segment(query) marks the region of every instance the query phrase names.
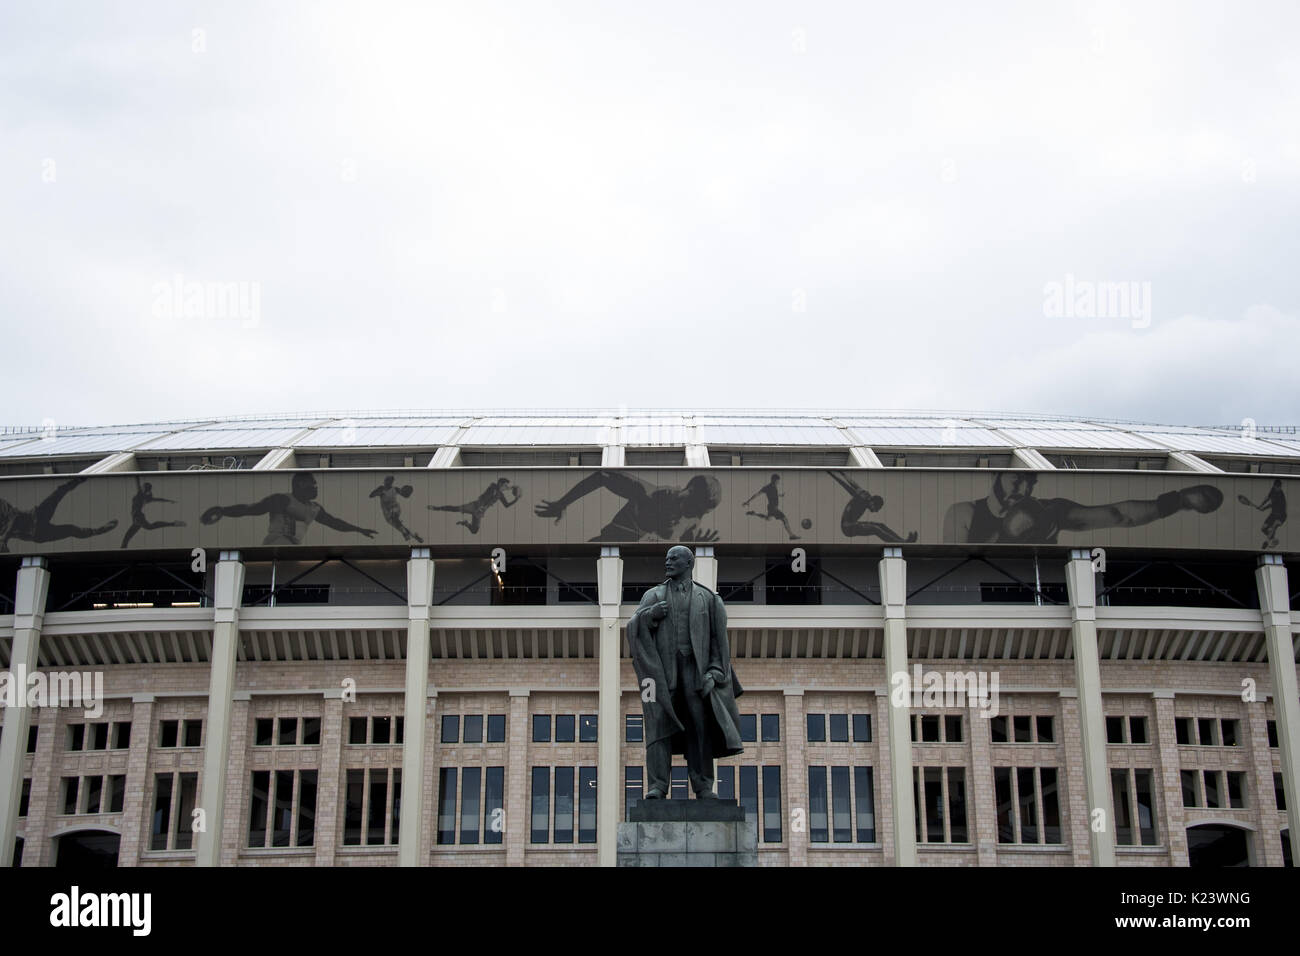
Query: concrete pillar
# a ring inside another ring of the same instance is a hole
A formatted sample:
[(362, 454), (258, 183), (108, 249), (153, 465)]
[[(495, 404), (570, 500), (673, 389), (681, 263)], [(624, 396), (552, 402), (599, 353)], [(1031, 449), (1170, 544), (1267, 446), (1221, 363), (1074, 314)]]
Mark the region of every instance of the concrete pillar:
[(67, 715), (74, 709), (53, 705), (41, 711), (36, 751), (32, 762), (29, 806), (24, 831), (23, 867), (48, 867), (54, 864), (53, 846), (47, 835), (57, 822), (57, 814), (61, 808), (60, 775), (55, 772), (57, 754), (63, 752)]
[(703, 546), (694, 548), (695, 560), (692, 572), (693, 580), (716, 592), (718, 577), (718, 564), (712, 546)]
[(1068, 835), (1073, 867), (1088, 866), (1091, 860), (1089, 830), (1090, 823), (1084, 775), (1084, 759), (1081, 745), (1080, 717), (1077, 691), (1073, 689), (1062, 689), (1059, 694), (1061, 711), (1061, 738), (1064, 760), (1063, 774), (1065, 786), (1063, 810), (1064, 814), (1063, 828)]
[[(239, 631), (239, 619), (244, 579), (244, 567), (238, 551), (222, 551), (215, 569), (213, 638), (207, 716), (207, 730), (199, 806), (206, 812), (206, 831), (196, 834), (196, 866), (219, 866), (221, 861), (222, 837), (226, 824), (226, 787), (230, 748), (230, 736)], [(234, 819), (229, 825), (237, 829), (240, 821)]]
[(237, 691), (232, 694), (229, 724), (229, 753), (225, 776), (227, 783), (225, 802), (225, 817), (231, 822), (222, 831), (220, 866), (237, 866), (240, 854), (247, 844), (247, 832), (251, 793), (251, 780), (247, 767), (250, 731), (251, 693), (247, 691)]
[(315, 832), (315, 865), (319, 867), (335, 865), (337, 847), (341, 841), (338, 820), (345, 787), (342, 770), (343, 732), (343, 688), (325, 690), (322, 707), (320, 760)]
[[(529, 826), (528, 797), (531, 777), (530, 755), (529, 688), (509, 688), (510, 711), (508, 721), (508, 742), (505, 828), (506, 866), (524, 866)], [(608, 736), (608, 730), (603, 733), (598, 725), (598, 736)], [(598, 789), (600, 783), (598, 763)]]
[[(1087, 802), (1089, 843), (1092, 866), (1115, 866), (1115, 827), (1106, 754), (1106, 742), (1100, 680), (1096, 619), (1096, 590), (1091, 555), (1088, 550), (1074, 549), (1065, 568), (1071, 611), (1071, 629), (1073, 644), (1085, 789)], [(1093, 825), (1094, 815), (1099, 808), (1104, 814), (1104, 826)]]
[(619, 625), (619, 613), (622, 591), (622, 561), (617, 547), (602, 547), (597, 568), (600, 621), (598, 658), (599, 670), (597, 787), (597, 844), (599, 866), (616, 866), (616, 844), (620, 802), (623, 790), (621, 779), (619, 726), (621, 711), (621, 635)]
[(1267, 713), (1261, 702), (1249, 704), (1245, 707), (1245, 718), (1243, 722), (1246, 744), (1250, 751), (1252, 784), (1250, 791), (1257, 796), (1253, 801), (1258, 829), (1255, 849), (1256, 865), (1283, 867), (1284, 861), (1279, 835), (1286, 825), (1285, 811), (1278, 811), (1274, 801), (1274, 775), (1272, 749), (1268, 744)]
[(893, 837), (892, 766), (890, 758), (889, 726), (892, 714), (889, 704), (889, 691), (887, 687), (876, 690), (873, 739), (876, 795), (876, 828), (877, 838), (882, 850), (882, 863), (887, 867), (895, 864), (895, 847)]
[[(16, 583), (13, 634), (9, 669), (14, 688), (13, 705), (4, 709), (3, 733), (0, 738), (0, 864), (12, 866), (23, 778), (24, 760), (32, 714), (27, 699), (27, 677), (38, 667), (38, 651), (49, 584), (49, 574), (44, 557), (23, 557)], [(24, 858), (39, 849), (24, 842)]]
[[(915, 866), (917, 861), (912, 751), (910, 731), (910, 698), (899, 703), (892, 692), (889, 697), (888, 738), (890, 757), (889, 779), (895, 866)], [(885, 669), (887, 685), (894, 688), (894, 675), (907, 674), (908, 666), (906, 638), (906, 567), (901, 548), (887, 547), (879, 564), (879, 575), (884, 621)]]
[[(784, 736), (787, 773), (785, 777), (786, 788), (785, 805), (791, 812), (788, 866), (806, 866), (809, 840), (808, 830), (810, 809), (808, 793), (806, 747), (806, 729), (803, 690), (788, 688), (784, 691), (786, 732)], [(796, 818), (795, 811), (801, 810), (802, 826), (797, 831), (794, 825)]]
[(152, 731), (155, 705), (154, 695), (146, 693), (133, 696), (132, 704), (131, 732), (123, 807), (121, 840), (119, 847), (119, 866), (132, 867), (137, 865), (149, 830), (150, 811), (148, 797), (152, 789), (149, 784), (148, 764), (153, 735)]
[(429, 847), (423, 845), (423, 825), (428, 808), (426, 803), (425, 770), (427, 724), (426, 720), (430, 663), (430, 618), (434, 581), (434, 565), (428, 548), (413, 548), (407, 567), (408, 627), (404, 711), (404, 740), (402, 754), (401, 821), (399, 836), (399, 865), (405, 867), (428, 865)]
[(966, 710), (970, 745), (972, 779), (968, 781), (969, 800), (974, 810), (974, 826), (970, 828), (975, 836), (978, 866), (995, 866), (997, 862), (996, 794), (994, 784), (994, 773), (991, 755), (991, 735), (990, 720), (984, 715), (986, 711), (977, 706), (968, 706)]
[(1170, 691), (1158, 691), (1153, 694), (1156, 726), (1154, 739), (1159, 765), (1158, 787), (1164, 798), (1163, 817), (1157, 815), (1157, 823), (1163, 823), (1171, 867), (1188, 867), (1188, 848), (1186, 834), (1186, 817), (1182, 802), (1181, 785), (1181, 764), (1176, 737), (1174, 706), (1174, 693)]
[[(1263, 618), (1269, 667), (1273, 688), (1274, 719), (1276, 723), (1284, 786), (1287, 797), (1287, 817), (1293, 860), (1300, 861), (1300, 693), (1297, 689), (1296, 661), (1291, 631), (1288, 574), (1279, 554), (1261, 554), (1256, 576), (1261, 614)], [(1276, 834), (1264, 834), (1263, 839), (1276, 840)]]

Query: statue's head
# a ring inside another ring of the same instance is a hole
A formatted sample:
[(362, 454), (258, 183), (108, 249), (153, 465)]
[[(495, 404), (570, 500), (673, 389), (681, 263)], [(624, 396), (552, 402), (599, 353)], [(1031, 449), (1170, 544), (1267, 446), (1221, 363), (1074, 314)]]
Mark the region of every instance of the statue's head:
[(665, 559), (665, 572), (669, 578), (677, 579), (684, 575), (689, 576), (694, 563), (694, 553), (690, 548), (678, 545), (669, 549)]

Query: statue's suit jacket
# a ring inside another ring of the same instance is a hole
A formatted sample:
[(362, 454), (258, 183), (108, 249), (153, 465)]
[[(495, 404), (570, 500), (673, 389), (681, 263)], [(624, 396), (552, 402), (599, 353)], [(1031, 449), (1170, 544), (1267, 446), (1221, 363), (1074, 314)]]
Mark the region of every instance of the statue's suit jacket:
[[(666, 587), (662, 583), (647, 591), (627, 626), (627, 637), (634, 669), (641, 689), (645, 743), (649, 744), (671, 737), (673, 753), (686, 753), (686, 740), (682, 721), (673, 709), (672, 696), (677, 681), (676, 650), (670, 628), (652, 620), (649, 611), (659, 602), (667, 599)], [(711, 703), (709, 735), (714, 758), (743, 753), (736, 699), (744, 693), (731, 665), (725, 605), (712, 590), (697, 582), (692, 582), (691, 604), (688, 618), (690, 638), (700, 681), (708, 671), (714, 674), (715, 688), (707, 699)], [(653, 681), (653, 700), (647, 700), (647, 678)], [(687, 693), (699, 693), (700, 687), (682, 689)]]

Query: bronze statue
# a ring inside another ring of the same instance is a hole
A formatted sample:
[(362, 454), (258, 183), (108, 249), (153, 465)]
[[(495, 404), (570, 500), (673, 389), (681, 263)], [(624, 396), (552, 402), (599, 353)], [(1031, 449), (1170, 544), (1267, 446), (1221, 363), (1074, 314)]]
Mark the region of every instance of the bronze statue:
[(627, 633), (633, 664), (641, 689), (649, 800), (669, 795), (672, 753), (685, 753), (691, 785), (698, 799), (715, 798), (713, 760), (743, 752), (736, 699), (744, 693), (731, 665), (724, 601), (715, 592), (691, 579), (694, 557), (691, 549), (680, 545), (670, 548), (665, 559), (666, 582), (648, 590), (628, 623)]

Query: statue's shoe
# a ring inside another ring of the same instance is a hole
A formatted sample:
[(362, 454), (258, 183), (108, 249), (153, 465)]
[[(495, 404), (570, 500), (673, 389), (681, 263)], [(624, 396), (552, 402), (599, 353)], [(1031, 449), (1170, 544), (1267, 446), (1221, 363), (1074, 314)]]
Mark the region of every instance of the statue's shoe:
[(718, 799), (717, 794), (710, 790), (705, 790), (707, 791), (699, 792), (695, 795), (697, 799)]
[(653, 788), (647, 792), (645, 799), (662, 799), (665, 797), (665, 793), (657, 788)]

